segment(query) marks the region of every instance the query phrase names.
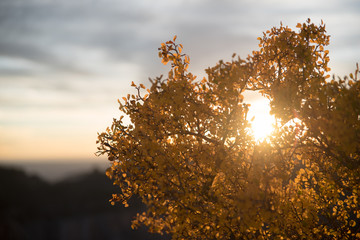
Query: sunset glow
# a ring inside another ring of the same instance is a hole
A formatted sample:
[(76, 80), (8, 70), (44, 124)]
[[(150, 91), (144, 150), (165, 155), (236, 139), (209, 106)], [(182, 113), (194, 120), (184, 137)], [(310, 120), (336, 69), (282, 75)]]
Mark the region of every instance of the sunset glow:
[(274, 128), (273, 129), (273, 124), (275, 124), (275, 118), (271, 115), (270, 114), (270, 108), (268, 100), (264, 98), (262, 98), (252, 103), (249, 109), (249, 111), (248, 118), (251, 124), (251, 131), (256, 141), (261, 141), (263, 140), (273, 132)]

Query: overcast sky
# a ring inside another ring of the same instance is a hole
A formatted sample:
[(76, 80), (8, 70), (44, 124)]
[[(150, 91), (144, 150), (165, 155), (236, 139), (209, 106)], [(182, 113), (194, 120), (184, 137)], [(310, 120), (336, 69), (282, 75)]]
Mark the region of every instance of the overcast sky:
[(181, 1), (117, 0), (0, 0), (0, 161), (41, 160), (45, 161), (81, 159), (90, 161), (95, 158), (97, 132), (101, 132), (111, 124), (112, 118), (119, 116), (117, 99), (132, 91), (131, 82), (147, 84), (147, 78), (167, 74), (168, 66), (163, 66), (157, 55), (157, 49), (161, 43), (170, 39), (175, 35), (184, 46), (184, 50), (191, 58), (190, 70), (197, 75), (204, 75), (203, 69), (214, 65), (221, 59), (229, 60), (233, 52), (245, 57), (253, 50), (257, 50), (257, 37), (272, 26), (279, 26), (280, 21), (294, 29), (297, 22), (304, 22), (309, 17), (317, 24), (322, 20), (326, 23), (328, 34), (331, 34), (330, 53), (332, 72), (342, 76), (354, 71), (356, 62), (360, 62), (360, 0), (295, 0), (264, 0), (260, 1), (250, 0), (185, 0)]

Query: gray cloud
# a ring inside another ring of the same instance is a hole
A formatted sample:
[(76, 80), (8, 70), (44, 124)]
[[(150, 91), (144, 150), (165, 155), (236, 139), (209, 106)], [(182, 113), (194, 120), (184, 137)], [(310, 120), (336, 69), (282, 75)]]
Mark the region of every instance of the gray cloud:
[[(140, 81), (148, 76), (155, 76), (166, 71), (157, 56), (157, 49), (161, 42), (167, 40), (176, 34), (185, 47), (185, 52), (191, 56), (193, 70), (199, 74), (205, 68), (214, 64), (220, 59), (229, 59), (233, 51), (244, 57), (257, 47), (256, 37), (271, 26), (278, 25), (281, 20), (287, 25), (295, 25), (297, 21), (303, 21), (308, 17), (323, 18), (329, 20), (331, 33), (336, 31), (340, 33), (335, 39), (338, 47), (350, 48), (358, 47), (360, 37), (358, 33), (359, 27), (353, 25), (354, 30), (350, 31), (342, 25), (359, 19), (359, 5), (357, 1), (316, 1), (309, 8), (309, 0), (296, 3), (278, 0), (272, 1), (260, 1), (255, 4), (251, 1), (213, 1), (160, 1), (156, 2), (140, 1), (116, 1), (106, 0), (92, 1), (88, 0), (76, 1), (65, 0), (61, 1), (29, 0), (3, 0), (0, 4), (0, 57), (11, 60), (15, 58), (28, 61), (40, 66), (36, 68), (25, 68), (21, 65), (10, 67), (7, 64), (0, 66), (0, 75), (10, 77), (15, 75), (24, 76), (54, 75), (66, 73), (84, 75), (101, 74), (102, 66), (95, 66), (100, 61), (114, 63), (131, 63), (139, 66)], [(45, 84), (54, 85), (50, 79)], [(69, 81), (65, 76), (62, 81)]]
[(64, 71), (78, 71), (76, 62), (66, 61), (71, 59), (71, 53), (66, 50), (76, 47), (89, 48), (100, 48), (108, 52), (116, 51), (123, 59), (129, 59), (135, 38), (137, 39), (134, 33), (139, 30), (142, 23), (149, 21), (150, 15), (143, 12), (129, 11), (125, 8), (118, 8), (107, 5), (96, 4), (92, 5), (84, 1), (79, 4), (73, 4), (53, 1), (45, 3), (41, 1), (26, 1), (16, 4), (13, 2), (3, 2), (0, 11), (1, 20), (0, 29), (1, 38), (0, 41), (0, 54), (3, 56), (22, 58), (46, 65), (52, 68)]
[[(61, 71), (78, 72), (82, 74), (91, 73), (93, 69), (87, 69), (76, 61), (82, 58), (86, 61), (86, 53), (81, 57), (73, 60), (74, 49), (100, 49), (111, 61), (124, 62), (133, 62), (141, 65), (144, 73), (150, 70), (150, 74), (156, 73), (151, 69), (160, 69), (156, 56), (156, 50), (160, 43), (177, 34), (194, 57), (200, 62), (213, 63), (215, 59), (226, 58), (233, 52), (248, 54), (256, 44), (256, 38), (261, 32), (274, 25), (278, 25), (281, 20), (286, 24), (287, 18), (292, 23), (298, 20), (304, 21), (308, 15), (317, 17), (321, 15), (330, 16), (343, 13), (359, 14), (359, 4), (354, 1), (333, 1), (325, 5), (323, 1), (316, 2), (310, 9), (305, 1), (297, 4), (280, 1), (262, 1), (258, 4), (248, 1), (177, 1), (172, 3), (162, 2), (151, 3), (131, 1), (40, 1), (35, 0), (23, 1), (8, 1), (1, 2), (0, 15), (0, 55), (5, 56), (22, 58), (42, 64), (55, 71)], [(358, 37), (353, 34), (342, 41), (344, 45), (356, 44)], [(347, 19), (339, 19), (335, 21), (339, 25)], [(203, 66), (199, 63), (197, 67)]]

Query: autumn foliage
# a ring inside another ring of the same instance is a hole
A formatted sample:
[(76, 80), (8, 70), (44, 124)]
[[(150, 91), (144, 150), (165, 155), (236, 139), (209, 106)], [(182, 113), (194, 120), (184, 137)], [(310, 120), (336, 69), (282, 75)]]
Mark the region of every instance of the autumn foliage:
[[(99, 154), (106, 154), (113, 165), (107, 170), (107, 174), (120, 188), (119, 193), (113, 195), (112, 203), (119, 202), (125, 204), (134, 195), (139, 196), (148, 208), (146, 212), (138, 214), (132, 225), (146, 224), (151, 231), (169, 233), (173, 239), (349, 239), (359, 237), (360, 207), (359, 203), (360, 183), (360, 84), (357, 67), (355, 73), (343, 78), (329, 77), (329, 52), (325, 47), (330, 43), (324, 24), (316, 25), (309, 20), (302, 24), (298, 23), (296, 31), (282, 25), (265, 32), (259, 39), (259, 49), (243, 59), (234, 55), (230, 62), (220, 61), (216, 66), (206, 69), (207, 78), (198, 79), (188, 71), (189, 57), (182, 52), (183, 46), (173, 40), (162, 44), (158, 52), (164, 64), (170, 63), (171, 68), (167, 76), (151, 79), (151, 89), (132, 83), (137, 93), (123, 98), (120, 102), (120, 110), (130, 120), (114, 119), (112, 126), (98, 136)], [(272, 113), (276, 119), (275, 132), (262, 142), (255, 141), (249, 130), (251, 123), (247, 118), (249, 106), (244, 97), (244, 91), (257, 91), (269, 99)]]

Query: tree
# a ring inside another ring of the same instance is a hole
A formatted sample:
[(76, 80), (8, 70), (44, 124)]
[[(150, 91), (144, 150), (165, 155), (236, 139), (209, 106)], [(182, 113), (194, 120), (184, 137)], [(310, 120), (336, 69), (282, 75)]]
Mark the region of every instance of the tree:
[[(330, 43), (323, 22), (317, 26), (308, 19), (305, 23), (296, 25), (298, 32), (282, 25), (266, 32), (258, 39), (260, 48), (245, 59), (233, 55), (231, 62), (220, 61), (216, 66), (206, 69), (207, 77), (199, 80), (188, 71), (189, 57), (182, 53), (183, 45), (175, 43), (176, 38), (161, 45), (158, 52), (164, 64), (171, 63), (171, 68), (166, 79), (162, 77), (151, 79), (151, 86), (147, 94), (141, 93), (146, 86), (133, 84), (138, 94), (124, 96), (119, 108), (131, 121), (127, 124), (121, 119), (114, 119), (112, 126), (98, 136), (98, 154), (107, 154), (112, 164), (106, 173), (122, 191), (113, 195), (112, 203), (119, 202), (126, 204), (133, 195), (138, 195), (147, 206), (147, 211), (138, 215), (132, 226), (144, 224), (152, 231), (170, 233), (173, 239), (346, 239), (360, 237), (359, 230), (360, 207), (358, 201), (360, 188), (360, 82), (357, 75), (359, 68), (347, 77), (330, 80), (328, 51), (324, 48)], [(276, 119), (275, 131), (268, 139), (261, 142), (256, 142), (249, 132), (252, 123), (247, 120), (247, 112), (251, 106), (244, 101), (244, 91), (257, 91), (269, 99), (272, 113)], [(290, 124), (296, 118), (296, 123)]]

